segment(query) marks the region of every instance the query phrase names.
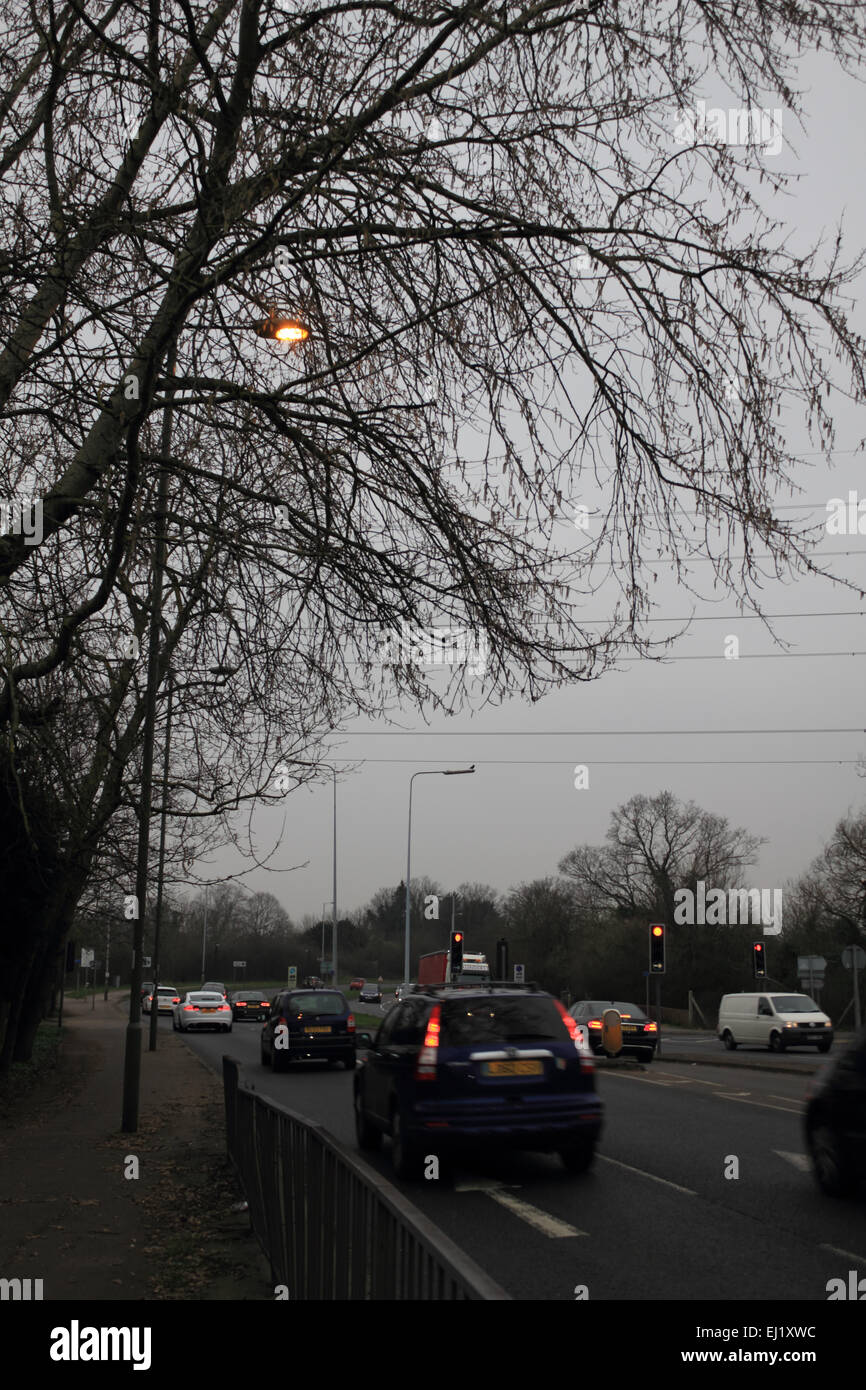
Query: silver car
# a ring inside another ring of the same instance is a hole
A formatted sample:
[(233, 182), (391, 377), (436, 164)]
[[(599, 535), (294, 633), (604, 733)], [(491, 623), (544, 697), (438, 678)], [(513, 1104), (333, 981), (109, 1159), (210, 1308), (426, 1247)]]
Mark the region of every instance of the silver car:
[(176, 1003), (173, 1010), (173, 1027), (175, 1031), (187, 1031), (191, 1029), (216, 1028), (221, 1031), (231, 1032), (233, 1017), (231, 1007), (223, 995), (215, 992), (196, 991), (187, 993), (182, 1000)]

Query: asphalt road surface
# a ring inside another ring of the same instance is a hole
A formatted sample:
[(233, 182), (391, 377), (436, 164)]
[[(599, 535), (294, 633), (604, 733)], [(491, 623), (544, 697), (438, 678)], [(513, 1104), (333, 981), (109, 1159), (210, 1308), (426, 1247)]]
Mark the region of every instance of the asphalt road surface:
[[(589, 1299), (826, 1300), (828, 1279), (866, 1274), (866, 1200), (838, 1203), (820, 1195), (808, 1170), (801, 1120), (808, 1075), (660, 1060), (645, 1068), (597, 1069), (597, 1085), (605, 1104), (605, 1128), (592, 1172), (570, 1177), (554, 1155), (492, 1153), (440, 1171), (440, 1179), (395, 1184), (513, 1297), (523, 1300), (574, 1300), (576, 1286), (587, 1285)], [(191, 1046), (217, 1070), (226, 1051), (243, 1062), (242, 1077), (264, 1096), (318, 1121), (355, 1152), (351, 1073), (310, 1062), (277, 1077), (259, 1064), (259, 1024), (237, 1024), (231, 1035), (186, 1035)], [(394, 1182), (387, 1140), (380, 1152), (365, 1159)]]

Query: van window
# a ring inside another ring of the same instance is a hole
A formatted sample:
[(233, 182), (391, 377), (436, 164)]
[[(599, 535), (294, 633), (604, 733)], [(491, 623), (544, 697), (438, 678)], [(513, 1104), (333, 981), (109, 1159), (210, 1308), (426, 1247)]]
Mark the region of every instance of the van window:
[(818, 1005), (809, 997), (801, 994), (786, 996), (774, 996), (774, 1002), (777, 1013), (800, 1013), (821, 1012)]
[(762, 997), (759, 1002), (758, 1013), (760, 1016), (773, 1015), (773, 1010), (770, 1005), (769, 1001), (766, 997)]

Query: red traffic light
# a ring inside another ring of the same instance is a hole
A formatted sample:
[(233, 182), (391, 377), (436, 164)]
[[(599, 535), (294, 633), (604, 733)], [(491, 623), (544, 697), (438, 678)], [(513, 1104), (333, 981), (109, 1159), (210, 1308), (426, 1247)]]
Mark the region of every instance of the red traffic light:
[(453, 935), (453, 941), (459, 943), (463, 941), (463, 932), (454, 932)]

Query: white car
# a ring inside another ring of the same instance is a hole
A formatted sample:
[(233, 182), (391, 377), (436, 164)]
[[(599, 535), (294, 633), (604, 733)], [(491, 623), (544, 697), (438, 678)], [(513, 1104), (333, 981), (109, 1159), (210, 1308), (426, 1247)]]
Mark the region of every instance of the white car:
[[(172, 1012), (174, 1007), (179, 1001), (179, 995), (177, 989), (170, 985), (158, 985), (157, 1012), (162, 1013)], [(152, 992), (144, 996), (142, 1003), (143, 1012), (150, 1013), (153, 1001), (153, 996)]]
[(196, 991), (187, 993), (173, 1008), (173, 1027), (175, 1031), (187, 1031), (191, 1029), (214, 1028), (231, 1033), (233, 1016), (231, 1006), (221, 994), (214, 992)]

